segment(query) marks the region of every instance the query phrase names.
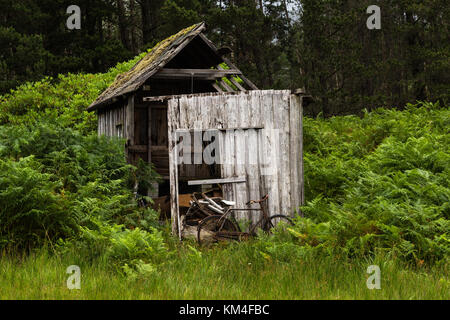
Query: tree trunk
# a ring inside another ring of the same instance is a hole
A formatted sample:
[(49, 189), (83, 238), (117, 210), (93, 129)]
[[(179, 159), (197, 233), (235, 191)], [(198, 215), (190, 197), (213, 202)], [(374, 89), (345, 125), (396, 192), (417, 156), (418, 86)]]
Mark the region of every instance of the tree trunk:
[(125, 48), (126, 48), (131, 51), (132, 50), (131, 45), (129, 27), (126, 15), (126, 9), (123, 0), (117, 0), (119, 26), (119, 30), (121, 41)]
[(141, 4), (142, 26), (143, 40), (144, 45), (148, 44), (152, 42), (154, 38), (154, 27), (155, 21), (153, 21), (151, 0), (143, 0), (140, 2)]
[(136, 16), (137, 18), (136, 11), (135, 0), (130, 0), (130, 39), (131, 49), (134, 54), (137, 54), (139, 51), (139, 47), (137, 30), (136, 25)]

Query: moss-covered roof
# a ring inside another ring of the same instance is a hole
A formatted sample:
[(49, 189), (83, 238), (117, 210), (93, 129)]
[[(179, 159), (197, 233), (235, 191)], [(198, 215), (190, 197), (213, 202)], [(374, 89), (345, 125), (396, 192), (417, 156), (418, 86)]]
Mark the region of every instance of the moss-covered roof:
[(147, 53), (133, 68), (126, 72), (117, 76), (113, 83), (88, 107), (88, 110), (94, 110), (103, 105), (110, 103), (113, 98), (135, 91), (144, 84), (147, 79), (157, 72), (166, 64), (183, 48), (196, 36), (202, 32), (205, 28), (205, 24), (202, 22), (184, 29), (160, 42)]

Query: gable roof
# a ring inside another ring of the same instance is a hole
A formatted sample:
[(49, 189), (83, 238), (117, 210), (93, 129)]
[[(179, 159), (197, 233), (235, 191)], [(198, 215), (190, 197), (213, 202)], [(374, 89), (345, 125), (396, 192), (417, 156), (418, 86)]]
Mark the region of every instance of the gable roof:
[(134, 91), (138, 90), (146, 81), (149, 78), (157, 72), (175, 56), (194, 38), (206, 29), (205, 23), (201, 22), (190, 27), (184, 29), (160, 42), (143, 58), (129, 71), (117, 76), (112, 85), (105, 90), (88, 108), (89, 112), (103, 105), (109, 103), (115, 98)]

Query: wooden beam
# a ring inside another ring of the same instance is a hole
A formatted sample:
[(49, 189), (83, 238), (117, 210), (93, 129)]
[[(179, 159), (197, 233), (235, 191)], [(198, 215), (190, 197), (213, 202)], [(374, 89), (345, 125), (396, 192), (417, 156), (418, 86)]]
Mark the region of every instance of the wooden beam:
[(231, 87), (222, 79), (219, 83), (222, 87), (223, 88), (228, 92), (234, 92), (234, 89)]
[(238, 89), (242, 91), (246, 91), (246, 89), (240, 84), (239, 83), (239, 82), (235, 80), (233, 76), (231, 76), (227, 79), (231, 80), (229, 81), (234, 84)]
[[(221, 56), (218, 52), (218, 50), (212, 42), (208, 39), (206, 37), (204, 34), (201, 33), (198, 35), (219, 57), (232, 69), (240, 70), (227, 58)], [(241, 73), (240, 78), (253, 90), (258, 90), (258, 88), (248, 79), (243, 75)]]
[(239, 183), (246, 182), (246, 177), (244, 176), (239, 176), (241, 177), (236, 177), (219, 179), (215, 179), (197, 180), (190, 180), (188, 181), (188, 185), (192, 186), (193, 185), (215, 184), (235, 183)]
[[(149, 103), (158, 103), (165, 102), (169, 101), (173, 99), (177, 99), (181, 97), (191, 98), (192, 97), (197, 97), (212, 96), (224, 94), (223, 90), (215, 83), (211, 83), (212, 86), (216, 85), (222, 91), (220, 92), (209, 92), (205, 93), (183, 94), (172, 95), (158, 96), (154, 96), (144, 97), (142, 98), (143, 102)], [(238, 95), (243, 93), (241, 91), (237, 91), (232, 93), (227, 93), (225, 94), (232, 95)], [(244, 92), (247, 91), (246, 89)]]
[(153, 75), (152, 78), (157, 79), (190, 79), (213, 80), (222, 78), (228, 75), (239, 75), (243, 74), (238, 70), (234, 69), (223, 70), (209, 69), (181, 69), (163, 68), (158, 72)]
[(150, 106), (147, 111), (147, 133), (148, 145), (147, 149), (148, 161), (146, 162), (151, 163), (152, 161), (152, 147), (151, 142), (152, 124), (152, 116), (151, 118), (152, 113), (152, 109)]
[(217, 92), (222, 93), (224, 92), (217, 83), (213, 82), (215, 83), (212, 84), (213, 88), (217, 90)]
[(168, 153), (168, 147), (164, 146), (152, 146), (150, 147), (152, 151), (167, 151)]
[(247, 126), (243, 127), (235, 127), (217, 128), (211, 128), (193, 129), (177, 129), (184, 132), (195, 132), (199, 130), (205, 131), (210, 130), (224, 131), (231, 130), (257, 130), (264, 129), (264, 126)]
[(206, 75), (195, 75), (185, 74), (181, 73), (183, 74), (155, 74), (152, 78), (152, 79), (159, 80), (184, 80), (191, 81), (193, 77), (195, 80), (206, 81), (214, 81), (222, 78), (222, 76)]
[(239, 75), (243, 73), (239, 70), (235, 69), (224, 69), (220, 70), (216, 69), (185, 69), (167, 68), (163, 68), (156, 74), (170, 74), (168, 75), (177, 74), (187, 74), (192, 75), (190, 74), (199, 75), (210, 75), (214, 76), (223, 77), (227, 75)]
[[(256, 85), (255, 85), (248, 79), (242, 74), (238, 76), (253, 90), (259, 90)], [(233, 63), (228, 59), (224, 57), (223, 58), (224, 61), (230, 68), (237, 69)]]
[(171, 217), (172, 235), (178, 235), (180, 242), (182, 237), (180, 225), (181, 227), (179, 208), (179, 204), (178, 200), (179, 196), (178, 173), (178, 150), (176, 147), (176, 142), (172, 133), (176, 131), (178, 125), (176, 121), (177, 117), (172, 112), (174, 108), (169, 106), (172, 103), (178, 103), (178, 101), (169, 101), (168, 110), (168, 133), (169, 161), (170, 197), (171, 213)]
[(239, 75), (240, 78), (253, 90), (259, 90), (257, 86), (253, 84), (250, 80), (243, 75)]
[[(230, 76), (225, 78), (227, 79), (234, 85), (235, 85), (239, 92), (240, 91), (245, 91), (247, 90), (243, 87), (235, 80), (233, 75)], [(217, 67), (217, 69), (222, 70), (226, 70), (219, 64)], [(223, 82), (227, 83), (224, 80), (225, 79), (221, 79), (224, 81)], [(234, 92), (234, 90), (231, 91)]]
[(134, 95), (130, 95), (128, 98), (128, 101), (126, 109), (126, 125), (125, 132), (127, 141), (129, 141), (129, 146), (135, 145), (134, 144), (134, 120), (135, 122), (134, 115)]
[(148, 146), (146, 145), (130, 145), (128, 148), (129, 151), (134, 152), (144, 153), (148, 151)]

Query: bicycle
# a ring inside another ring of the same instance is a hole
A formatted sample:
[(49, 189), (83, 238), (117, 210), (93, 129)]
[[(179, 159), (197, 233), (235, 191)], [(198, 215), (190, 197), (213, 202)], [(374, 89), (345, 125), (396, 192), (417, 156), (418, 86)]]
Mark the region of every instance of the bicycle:
[[(261, 200), (251, 200), (245, 204), (250, 205), (256, 203), (260, 204), (260, 208), (232, 208), (232, 203), (226, 200), (222, 200), (228, 207), (224, 209), (224, 214), (210, 215), (200, 221), (197, 228), (197, 240), (200, 245), (210, 242), (217, 242), (227, 240), (243, 240), (256, 235), (256, 231), (259, 225), (264, 232), (271, 233), (271, 231), (279, 222), (292, 226), (293, 222), (291, 218), (285, 215), (280, 214), (269, 216), (263, 203), (268, 200), (269, 196), (267, 193)], [(233, 211), (258, 211), (262, 213), (262, 218), (255, 224), (251, 226), (248, 232), (242, 232), (238, 224), (230, 217)], [(215, 206), (211, 201), (211, 206), (217, 207)], [(219, 206), (218, 210), (223, 209)]]

